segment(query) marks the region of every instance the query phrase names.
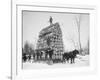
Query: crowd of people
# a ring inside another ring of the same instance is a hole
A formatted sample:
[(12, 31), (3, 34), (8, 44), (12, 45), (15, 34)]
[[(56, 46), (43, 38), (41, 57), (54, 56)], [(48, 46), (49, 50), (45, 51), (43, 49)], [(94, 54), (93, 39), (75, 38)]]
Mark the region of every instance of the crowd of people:
[(24, 62), (32, 60), (36, 62), (37, 60), (37, 62), (40, 61), (52, 61), (54, 63), (61, 63), (59, 62), (63, 63), (67, 61), (68, 62), (72, 64), (73, 63), (75, 63), (75, 59), (77, 55), (78, 53), (79, 55), (79, 51), (75, 49), (75, 50), (69, 52), (65, 52), (62, 54), (54, 54), (54, 50), (49, 48), (47, 49), (43, 50), (45, 49), (41, 50), (34, 50), (36, 51), (32, 54), (28, 54), (24, 52), (22, 56), (23, 63)]

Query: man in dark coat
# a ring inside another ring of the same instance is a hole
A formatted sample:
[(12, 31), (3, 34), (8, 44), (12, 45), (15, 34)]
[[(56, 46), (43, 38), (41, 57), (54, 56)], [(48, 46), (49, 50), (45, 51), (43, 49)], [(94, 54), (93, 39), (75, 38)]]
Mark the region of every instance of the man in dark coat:
[(53, 19), (50, 15), (49, 23), (50, 21), (50, 26), (52, 24), (53, 20)]

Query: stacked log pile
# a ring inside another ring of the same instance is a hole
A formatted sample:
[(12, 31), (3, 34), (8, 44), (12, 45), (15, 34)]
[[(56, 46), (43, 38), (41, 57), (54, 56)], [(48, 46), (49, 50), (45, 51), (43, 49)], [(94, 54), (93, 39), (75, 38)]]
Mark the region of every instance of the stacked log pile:
[(49, 48), (54, 50), (54, 54), (56, 58), (59, 57), (57, 58), (61, 58), (63, 53), (64, 53), (64, 50), (62, 37), (62, 33), (59, 23), (54, 23), (56, 24), (51, 24), (51, 25), (41, 30), (39, 34), (39, 38), (37, 44), (37, 49), (44, 49)]

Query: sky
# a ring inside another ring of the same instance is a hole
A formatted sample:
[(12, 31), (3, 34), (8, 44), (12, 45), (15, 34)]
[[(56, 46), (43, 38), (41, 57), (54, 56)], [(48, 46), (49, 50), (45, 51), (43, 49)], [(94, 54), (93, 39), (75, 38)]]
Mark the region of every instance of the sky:
[[(87, 46), (87, 42), (89, 38), (89, 14), (69, 13), (65, 12), (67, 13), (61, 13), (57, 12), (59, 13), (51, 12), (47, 12), (31, 11), (23, 11), (23, 45), (24, 45), (26, 41), (27, 41), (32, 44), (33, 44), (35, 49), (37, 41), (38, 40), (39, 32), (44, 28), (50, 25), (49, 20), (49, 19), (51, 15), (53, 19), (53, 23), (54, 23), (58, 22), (60, 25), (62, 32), (63, 36), (62, 39), (63, 37), (63, 42), (65, 51), (69, 51), (75, 49), (75, 46), (78, 48), (78, 30), (76, 21), (76, 17), (78, 19), (81, 14), (80, 29), (81, 42), (82, 48), (83, 48)], [(75, 45), (74, 47), (74, 43), (76, 44)], [(73, 40), (74, 42), (73, 44)]]

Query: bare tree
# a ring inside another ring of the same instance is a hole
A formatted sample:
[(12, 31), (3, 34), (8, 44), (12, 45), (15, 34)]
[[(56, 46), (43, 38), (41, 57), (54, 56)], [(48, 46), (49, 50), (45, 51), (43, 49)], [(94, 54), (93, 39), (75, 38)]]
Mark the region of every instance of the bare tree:
[(89, 40), (88, 38), (87, 45), (87, 54), (89, 54), (89, 47), (90, 43), (89, 45)]
[(70, 40), (73, 44), (74, 48), (77, 49), (77, 43), (74, 38), (74, 37), (69, 36), (71, 37), (67, 40)]
[(26, 41), (24, 45), (24, 52), (27, 54), (29, 54), (29, 43)]
[(75, 39), (70, 39), (73, 44), (75, 49), (77, 49), (77, 46), (75, 41), (73, 40)]
[(78, 16), (75, 16), (76, 26), (77, 24), (78, 35), (79, 47), (79, 51), (81, 55), (82, 50), (81, 46), (80, 33), (80, 29), (81, 19), (82, 17), (80, 13)]
[(25, 53), (30, 55), (33, 54), (34, 49), (34, 45), (30, 43), (27, 41), (26, 41), (24, 45), (24, 48), (23, 49)]

